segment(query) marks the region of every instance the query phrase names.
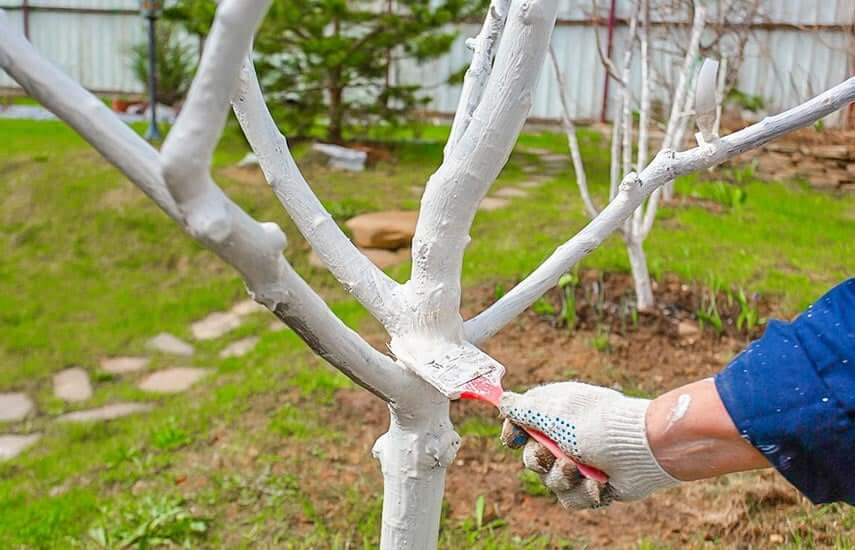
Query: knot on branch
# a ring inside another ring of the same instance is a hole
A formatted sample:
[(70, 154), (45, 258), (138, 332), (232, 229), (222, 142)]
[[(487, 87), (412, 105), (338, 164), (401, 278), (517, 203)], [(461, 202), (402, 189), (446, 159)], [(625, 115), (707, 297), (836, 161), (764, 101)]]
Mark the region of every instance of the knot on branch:
[(267, 238), (267, 244), (271, 249), (271, 253), (275, 255), (281, 254), (287, 246), (287, 237), (276, 222), (262, 222), (259, 225)]
[(543, 4), (543, 0), (524, 0), (520, 6), (520, 16), (524, 25), (532, 25), (538, 22), (546, 23), (545, 10)]
[(231, 232), (232, 226), (231, 219), (227, 210), (227, 205), (220, 194), (213, 192), (206, 192), (179, 205), (184, 214), (186, 226), (191, 235), (197, 238), (219, 244), (225, 241)]
[(460, 436), (452, 428), (437, 435), (430, 435), (426, 441), (424, 458), (426, 459), (424, 466), (446, 468), (453, 462), (461, 443)]
[(620, 184), (620, 190), (626, 192), (631, 192), (640, 190), (643, 183), (642, 179), (638, 175), (635, 171), (633, 171), (626, 174), (623, 178)]

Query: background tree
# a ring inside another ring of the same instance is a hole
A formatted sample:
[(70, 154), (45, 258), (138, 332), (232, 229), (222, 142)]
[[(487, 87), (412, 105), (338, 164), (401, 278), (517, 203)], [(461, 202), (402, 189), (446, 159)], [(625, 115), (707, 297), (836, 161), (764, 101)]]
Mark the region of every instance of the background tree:
[[(191, 84), (196, 66), (196, 55), (191, 47), (182, 41), (173, 25), (163, 24), (157, 27), (156, 58), (157, 102), (167, 105), (174, 105), (183, 100)], [(131, 64), (134, 75), (142, 85), (147, 85), (149, 72), (148, 53), (148, 41), (133, 45), (131, 52)]]
[[(267, 100), (279, 124), (296, 134), (307, 135), (322, 125), (325, 139), (341, 143), (347, 127), (362, 125), (396, 124), (409, 120), (416, 107), (427, 103), (419, 85), (397, 83), (392, 68), (396, 61), (407, 58), (423, 62), (438, 58), (449, 51), (459, 32), (451, 25), (483, 12), (486, 0), (296, 0), (275, 0), (258, 33), (255, 44), (256, 63)], [(211, 0), (180, 0), (167, 12), (169, 17), (183, 22), (188, 31), (202, 37), (207, 36), (216, 4)]]

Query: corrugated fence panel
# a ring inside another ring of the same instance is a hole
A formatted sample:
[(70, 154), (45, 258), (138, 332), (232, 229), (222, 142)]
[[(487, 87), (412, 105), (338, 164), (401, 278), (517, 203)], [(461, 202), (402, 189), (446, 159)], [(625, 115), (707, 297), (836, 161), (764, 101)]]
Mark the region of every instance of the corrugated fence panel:
[[(765, 0), (746, 46), (744, 63), (739, 72), (737, 88), (747, 94), (760, 96), (771, 113), (791, 107), (844, 80), (853, 74), (855, 59), (855, 43), (850, 26), (855, 24), (855, 2), (851, 0)], [(562, 0), (558, 24), (553, 35), (553, 43), (568, 83), (567, 93), (575, 119), (594, 120), (600, 118), (604, 89), (604, 73), (596, 49), (595, 26), (578, 24), (591, 18), (591, 0)], [(405, 82), (439, 83), (468, 63), (471, 55), (461, 38), (447, 57), (419, 67), (403, 62), (398, 74)], [(674, 84), (683, 59), (663, 52), (675, 50), (666, 40), (668, 35), (653, 32), (651, 48), (652, 75), (661, 82)], [(532, 117), (556, 119), (561, 115), (557, 86), (551, 66), (548, 62), (544, 67), (534, 101)], [(429, 109), (444, 114), (454, 114), (459, 85), (441, 85), (425, 92), (432, 99)], [(626, 25), (620, 24), (615, 28), (613, 58), (620, 63), (628, 33)], [(670, 109), (670, 92), (661, 86), (654, 86), (654, 98), (666, 111)], [(616, 4), (617, 18), (624, 18), (629, 14), (630, 0), (619, 0)], [(636, 55), (632, 67), (633, 90), (639, 90), (640, 66)], [(617, 85), (611, 83), (607, 117), (612, 118)], [(476, 24), (463, 27), (464, 37), (474, 36), (479, 28)], [(600, 1), (600, 23), (605, 25), (607, 1)], [(834, 125), (842, 121), (844, 114), (838, 113), (828, 118), (827, 123)], [(677, 34), (687, 41), (689, 28), (685, 27)], [(606, 29), (600, 26), (600, 41), (605, 43)], [(713, 14), (719, 4), (712, 2)], [(687, 21), (684, 13), (679, 20)]]
[[(130, 50), (132, 46), (145, 40), (145, 20), (137, 14), (117, 12), (107, 10), (135, 10), (138, 4), (133, 0), (29, 0), (32, 7), (84, 9), (102, 11), (106, 13), (89, 12), (77, 13), (70, 11), (43, 9), (32, 9), (29, 13), (29, 36), (32, 43), (45, 57), (88, 89), (96, 91), (127, 93), (139, 93), (144, 89), (134, 76), (131, 67)], [(23, 18), (21, 9), (7, 10), (7, 15), (23, 29)], [(0, 86), (15, 86), (14, 81), (0, 71)], [(21, 5), (7, 1), (5, 6)]]
[[(855, 66), (855, 42), (852, 31), (855, 20), (855, 0), (765, 0), (746, 48), (744, 63), (740, 70), (737, 87), (745, 93), (762, 97), (769, 111), (777, 111), (794, 105), (850, 76)], [(135, 79), (130, 68), (129, 47), (144, 40), (144, 22), (136, 13), (138, 0), (29, 0), (31, 7), (29, 22), (31, 41), (45, 56), (89, 89), (122, 93), (139, 93), (144, 88)], [(575, 118), (590, 120), (599, 118), (604, 94), (604, 72), (596, 52), (595, 29), (589, 22), (592, 16), (592, 0), (560, 0), (558, 25), (553, 38), (560, 64), (566, 73), (569, 87), (567, 92)], [(446, 114), (454, 113), (459, 95), (459, 84), (446, 85), (448, 77), (468, 65), (472, 53), (464, 46), (464, 38), (477, 34), (480, 25), (466, 24), (449, 54), (440, 59), (421, 65), (404, 61), (395, 66), (396, 81), (423, 84), (431, 110)], [(544, 66), (534, 100), (532, 117), (557, 119), (560, 115), (559, 92), (549, 63)], [(652, 72), (660, 81), (674, 83), (681, 59), (662, 52), (675, 50), (654, 33)], [(628, 32), (621, 20), (628, 17), (632, 0), (618, 0), (613, 57), (619, 61)], [(605, 43), (608, 0), (599, 0), (600, 39)], [(667, 111), (671, 94), (657, 85), (654, 97)], [(654, 12), (653, 19), (686, 20), (686, 14), (677, 13), (666, 16)], [(641, 76), (637, 58), (631, 67), (634, 90)], [(23, 27), (20, 8), (6, 13)], [(22, 0), (0, 0), (0, 6), (20, 7)], [(14, 86), (12, 80), (0, 72), (0, 86)], [(723, 0), (710, 0), (712, 19)], [(687, 37), (688, 29), (684, 28), (670, 36)], [(612, 82), (610, 95), (615, 95), (617, 87)], [(68, 9), (84, 9), (86, 13), (74, 13)], [(839, 115), (830, 119), (831, 124), (842, 119)], [(613, 108), (610, 101), (607, 113), (611, 116)], [(102, 15), (91, 10), (107, 10)]]
[[(143, 20), (138, 17), (124, 17), (111, 15), (46, 12), (35, 11), (30, 16), (30, 38), (35, 47), (65, 72), (72, 76), (88, 89), (102, 91), (119, 90), (125, 92), (141, 92), (144, 88), (133, 75), (130, 67), (131, 61), (130, 50), (132, 46), (145, 40), (145, 29)], [(58, 28), (65, 28), (64, 32), (52, 32)]]
[(139, 0), (29, 0), (29, 5), (33, 7), (68, 8), (94, 10), (126, 10), (135, 12), (139, 10)]
[[(19, 11), (10, 10), (6, 12), (7, 17), (13, 25), (15, 25), (19, 28), (23, 28), (23, 17)], [(0, 70), (0, 87), (15, 87), (16, 84), (4, 71)]]

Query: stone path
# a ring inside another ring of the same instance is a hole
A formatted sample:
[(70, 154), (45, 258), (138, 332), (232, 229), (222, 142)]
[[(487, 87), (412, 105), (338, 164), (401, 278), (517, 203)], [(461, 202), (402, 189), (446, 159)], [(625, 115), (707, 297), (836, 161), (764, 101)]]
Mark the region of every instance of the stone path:
[(14, 422), (22, 420), (32, 413), (34, 409), (34, 403), (28, 396), (22, 393), (4, 393), (0, 395), (0, 422)]
[(147, 392), (160, 393), (179, 393), (187, 390), (198, 381), (209, 373), (208, 369), (185, 367), (176, 367), (157, 371), (145, 377), (138, 385), (139, 388)]
[(505, 207), (509, 205), (510, 201), (506, 199), (494, 197), (486, 196), (481, 202), (479, 206), (479, 210), (486, 211), (492, 211), (500, 209)]
[[(214, 312), (190, 325), (190, 332), (196, 340), (205, 341), (218, 339), (239, 327), (247, 316), (263, 312), (269, 314), (267, 308), (248, 299), (235, 304), (226, 312)], [(141, 390), (157, 394), (176, 394), (186, 391), (210, 374), (212, 369), (193, 367), (166, 367), (143, 375), (136, 383)], [(52, 420), (61, 423), (105, 422), (156, 409), (156, 403), (132, 402), (119, 402), (98, 407), (65, 413)], [(70, 367), (57, 372), (52, 379), (54, 397), (69, 403), (81, 403), (93, 398), (94, 388), (89, 374), (84, 367)], [(35, 413), (36, 407), (32, 399), (23, 392), (11, 393), (0, 393), (0, 423), (21, 423)], [(147, 371), (151, 363), (150, 357), (129, 355), (103, 358), (99, 363), (100, 370), (110, 374), (131, 376)], [(195, 352), (194, 346), (167, 332), (163, 332), (150, 339), (144, 346), (148, 351), (166, 356), (191, 357)], [(0, 433), (0, 461), (14, 458), (37, 443), (42, 433)], [(242, 357), (251, 352), (260, 340), (256, 335), (230, 342), (218, 353), (221, 358)], [(267, 327), (271, 332), (288, 329), (277, 319)], [(17, 427), (26, 431), (26, 424)]]
[(519, 148), (518, 152), (537, 156), (542, 164), (527, 164), (522, 167), (522, 171), (526, 174), (540, 174), (529, 180), (521, 183), (516, 187), (504, 187), (494, 191), (491, 195), (484, 198), (480, 204), (478, 209), (482, 211), (495, 211), (509, 206), (513, 200), (529, 197), (529, 191), (539, 188), (555, 176), (567, 170), (570, 162), (569, 155), (557, 153), (541, 148)]
[(158, 352), (168, 354), (186, 356), (192, 356), (195, 350), (191, 345), (166, 332), (162, 332), (154, 337), (146, 343), (146, 348)]
[(191, 324), (191, 331), (194, 337), (198, 340), (212, 340), (217, 339), (240, 326), (241, 320), (239, 316), (230, 312), (214, 312), (201, 320)]
[(124, 417), (132, 414), (150, 411), (154, 408), (154, 405), (149, 403), (116, 403), (92, 409), (67, 413), (57, 418), (57, 422), (78, 422), (101, 421), (111, 420)]
[[(249, 353), (259, 341), (259, 337), (248, 337), (234, 342), (230, 344), (219, 353), (219, 357), (224, 358), (241, 357)], [(280, 322), (279, 324), (284, 327), (285, 325)]]
[(528, 192), (514, 187), (506, 187), (498, 190), (493, 194), (497, 197), (506, 198), (524, 198), (528, 196)]
[[(513, 200), (529, 197), (530, 191), (543, 185), (555, 175), (567, 169), (570, 158), (545, 150), (527, 149), (526, 153), (538, 155), (543, 166), (529, 165), (522, 167), (525, 174), (542, 174), (522, 183), (517, 187), (503, 187), (482, 200), (478, 210), (493, 211), (508, 207)], [(248, 298), (237, 303), (227, 311), (214, 312), (190, 325), (189, 330), (195, 340), (202, 341), (217, 340), (238, 328), (246, 316), (269, 310)], [(210, 374), (212, 369), (193, 367), (169, 367), (146, 373), (137, 383), (137, 387), (144, 391), (159, 394), (174, 394), (186, 391)], [(103, 422), (154, 410), (156, 403), (119, 402), (85, 410), (72, 411), (56, 417), (55, 422)], [(92, 398), (94, 389), (87, 370), (82, 367), (71, 367), (56, 373), (53, 379), (54, 396), (68, 403), (82, 403)], [(394, 213), (399, 226), (396, 231), (382, 233), (382, 238), (388, 240), (400, 239), (400, 248), (394, 251), (373, 249), (371, 259), (382, 267), (403, 261), (410, 256), (406, 236), (415, 222), (416, 212)], [(20, 423), (35, 413), (35, 403), (25, 393), (0, 393), (0, 423)], [(194, 346), (167, 332), (161, 332), (146, 342), (145, 349), (152, 353), (187, 358), (195, 354)], [(147, 370), (150, 364), (149, 357), (117, 356), (102, 359), (99, 364), (101, 370), (109, 374), (133, 376)], [(0, 434), (0, 460), (7, 460), (15, 457), (38, 442), (41, 437), (40, 433), (20, 434)], [(260, 340), (257, 336), (250, 336), (233, 341), (221, 349), (218, 354), (221, 359), (242, 357), (252, 352)], [(272, 333), (288, 329), (278, 319), (267, 326)], [(413, 186), (411, 192), (420, 194), (424, 188)], [(356, 232), (364, 227), (350, 228)], [(366, 219), (369, 223), (373, 219), (367, 215)]]
[(112, 374), (126, 374), (140, 371), (146, 368), (150, 362), (150, 358), (140, 357), (116, 357), (103, 359), (100, 364), (101, 369)]
[(27, 435), (0, 435), (0, 460), (7, 460), (13, 458), (32, 445), (40, 439), (41, 434), (31, 434)]
[(69, 402), (80, 402), (88, 400), (92, 397), (93, 392), (90, 380), (87, 372), (82, 367), (73, 367), (59, 372), (53, 376), (54, 395), (59, 399)]

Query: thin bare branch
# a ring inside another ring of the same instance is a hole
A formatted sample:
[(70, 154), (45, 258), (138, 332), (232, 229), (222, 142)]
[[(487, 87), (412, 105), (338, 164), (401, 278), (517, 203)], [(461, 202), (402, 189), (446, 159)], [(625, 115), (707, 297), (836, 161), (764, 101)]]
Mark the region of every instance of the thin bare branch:
[(412, 248), (413, 260), (412, 278), (406, 285), (408, 299), (417, 313), (408, 331), (419, 333), (431, 332), (449, 341), (461, 341), (463, 334), (459, 311), (461, 291), (460, 286), (463, 252), (470, 239), (469, 232), (477, 207), (507, 161), (531, 107), (537, 82), (545, 57), (557, 10), (557, 0), (531, 0), (511, 4), (504, 33), (513, 39), (500, 42), (493, 69), (480, 102), (464, 135), (427, 183)]
[(492, 70), (495, 53), (505, 26), (510, 5), (510, 0), (492, 0), (486, 17), (478, 36), (466, 42), (473, 50), (473, 58), (465, 75), (457, 110), (452, 123), (449, 137), (444, 149), (444, 155), (449, 156), (464, 134), (480, 101)]
[(630, 173), (624, 177), (618, 196), (590, 223), (574, 237), (559, 247), (549, 258), (512, 290), (478, 316), (465, 323), (467, 341), (478, 344), (495, 334), (557, 283), (559, 277), (600, 244), (656, 189), (679, 176), (716, 166), (732, 157), (757, 148), (782, 135), (807, 126), (855, 101), (855, 76), (798, 106), (708, 144), (682, 152), (662, 150), (640, 174)]
[(232, 108), (259, 162), (267, 180), (299, 230), (332, 274), (368, 309), (371, 314), (385, 325), (393, 324), (400, 312), (398, 301), (400, 286), (369, 260), (345, 235), (313, 192), (300, 171), (289, 149), (286, 138), (281, 134), (266, 105), (251, 59), (247, 58), (244, 63), (237, 92), (232, 100)]
[(586, 171), (582, 159), (575, 125), (573, 121), (566, 95), (566, 83), (553, 47), (550, 43), (549, 52), (550, 59), (554, 71), (559, 91), (559, 96), (562, 109), (562, 124), (567, 139), (576, 178), (576, 182), (587, 213), (592, 218), (598, 214), (599, 210), (592, 198), (588, 188)]
[[(0, 66), (34, 98), (74, 128), (110, 162), (116, 166), (186, 230), (241, 273), (251, 294), (295, 330), (314, 351), (357, 383), (388, 402), (394, 403), (402, 389), (414, 376), (403, 370), (390, 358), (375, 350), (336, 317), (317, 294), (296, 274), (282, 255), (286, 242), (284, 234), (276, 224), (256, 222), (215, 186), (205, 190), (205, 195), (223, 214), (224, 223), (216, 225), (215, 236), (197, 230), (205, 224), (192, 228), (187, 222), (187, 203), (181, 206), (168, 195), (163, 173), (161, 156), (103, 106), (103, 103), (42, 58), (20, 32), (10, 24), (4, 10), (0, 10)], [(208, 203), (202, 202), (193, 206), (204, 209)], [(206, 168), (203, 177), (210, 178)], [(202, 88), (198, 93), (207, 94)]]

